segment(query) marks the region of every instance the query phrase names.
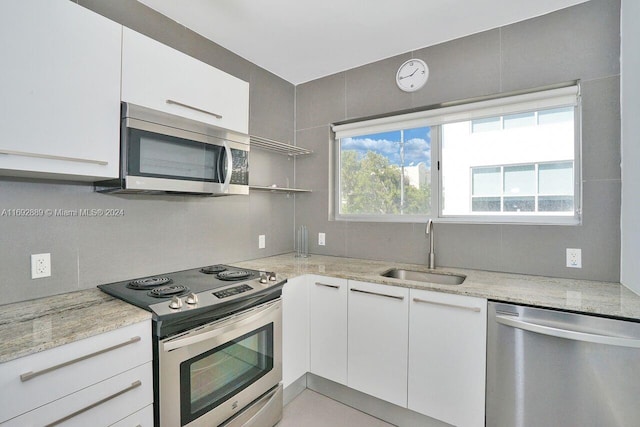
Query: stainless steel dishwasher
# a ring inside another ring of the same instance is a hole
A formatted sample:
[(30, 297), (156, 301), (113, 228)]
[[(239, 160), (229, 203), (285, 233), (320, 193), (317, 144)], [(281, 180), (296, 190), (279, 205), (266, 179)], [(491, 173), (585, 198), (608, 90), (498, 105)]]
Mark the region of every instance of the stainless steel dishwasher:
[(640, 323), (508, 304), (490, 302), (488, 306), (486, 427), (507, 427), (596, 426), (601, 427), (640, 426)]

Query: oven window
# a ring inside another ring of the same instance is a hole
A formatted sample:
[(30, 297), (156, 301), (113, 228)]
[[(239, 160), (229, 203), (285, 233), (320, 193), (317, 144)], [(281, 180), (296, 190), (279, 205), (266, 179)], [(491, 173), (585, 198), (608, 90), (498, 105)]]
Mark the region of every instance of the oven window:
[(181, 395), (181, 422), (184, 426), (209, 411), (249, 386), (273, 369), (273, 322), (202, 354), (181, 363), (180, 369), (181, 383), (183, 388)]

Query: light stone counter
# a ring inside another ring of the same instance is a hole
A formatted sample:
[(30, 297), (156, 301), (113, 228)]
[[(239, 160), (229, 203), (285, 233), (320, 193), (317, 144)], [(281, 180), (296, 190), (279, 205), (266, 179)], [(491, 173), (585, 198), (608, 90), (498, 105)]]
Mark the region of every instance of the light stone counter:
[(308, 258), (295, 258), (292, 253), (232, 264), (242, 267), (275, 272), (281, 277), (290, 278), (306, 274), (314, 274), (412, 288), (472, 296), (501, 301), (587, 313), (618, 317), (640, 321), (640, 297), (618, 283), (556, 278), (453, 268), (438, 268), (437, 271), (464, 274), (467, 278), (462, 285), (442, 285), (382, 277), (380, 274), (393, 267), (423, 271), (428, 271), (424, 265), (405, 264), (396, 262), (377, 261), (316, 255), (312, 255)]
[[(428, 271), (424, 265), (313, 255), (308, 258), (295, 258), (292, 253), (231, 264), (241, 267), (276, 272), (280, 277), (291, 278), (307, 274), (315, 274), (376, 283), (472, 296), (501, 301), (630, 319), (640, 321), (640, 297), (618, 283), (554, 278), (453, 268), (438, 268), (437, 271), (461, 274), (468, 276), (462, 285), (443, 285), (381, 277), (381, 273), (392, 267), (423, 271)], [(0, 306), (0, 363), (106, 332), (151, 318), (151, 313), (116, 299), (95, 288), (44, 298)]]
[(113, 330), (151, 318), (151, 313), (116, 299), (96, 289), (90, 289), (65, 294), (0, 306), (0, 364), (8, 361)]

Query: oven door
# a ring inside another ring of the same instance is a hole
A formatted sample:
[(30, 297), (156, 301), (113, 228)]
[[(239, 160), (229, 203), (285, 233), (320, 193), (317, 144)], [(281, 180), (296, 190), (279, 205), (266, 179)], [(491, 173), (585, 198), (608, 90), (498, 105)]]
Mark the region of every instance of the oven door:
[(159, 402), (160, 426), (216, 426), (238, 413), (254, 401), (277, 385), (282, 379), (282, 319), (281, 301), (277, 299), (224, 319), (160, 341), (158, 345), (159, 363)]

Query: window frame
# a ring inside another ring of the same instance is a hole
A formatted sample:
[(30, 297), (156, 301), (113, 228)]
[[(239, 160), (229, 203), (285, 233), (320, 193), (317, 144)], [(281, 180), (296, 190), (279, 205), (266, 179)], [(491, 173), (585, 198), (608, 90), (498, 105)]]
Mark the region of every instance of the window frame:
[[(330, 175), (329, 219), (339, 221), (409, 223), (424, 222), (430, 219), (444, 223), (483, 224), (554, 225), (580, 225), (582, 221), (583, 186), (582, 181), (582, 108), (580, 83), (576, 81), (526, 92), (519, 92), (438, 105), (421, 111), (332, 124), (331, 128), (332, 132)], [(574, 207), (572, 215), (540, 212), (526, 213), (477, 214), (443, 215), (442, 160), (442, 125), (449, 123), (529, 112), (573, 106), (574, 110), (574, 194)], [(393, 130), (406, 129), (417, 127), (431, 127), (431, 213), (427, 215), (372, 214), (367, 215), (340, 214), (340, 139), (344, 137), (372, 134)]]

